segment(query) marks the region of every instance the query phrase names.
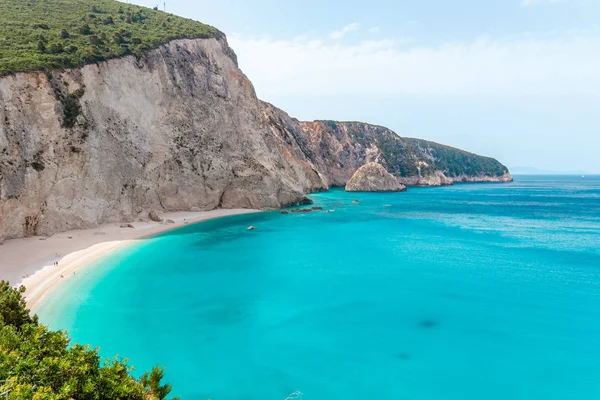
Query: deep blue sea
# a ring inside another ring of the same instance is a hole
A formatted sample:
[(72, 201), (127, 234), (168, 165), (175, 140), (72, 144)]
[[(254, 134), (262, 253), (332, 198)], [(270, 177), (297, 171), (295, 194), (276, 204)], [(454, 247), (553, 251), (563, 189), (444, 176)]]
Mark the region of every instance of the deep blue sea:
[[(52, 327), (68, 329), (74, 340), (100, 346), (102, 356), (127, 356), (139, 373), (158, 364), (167, 368), (167, 379), (183, 399), (214, 400), (284, 400), (293, 391), (303, 392), (303, 400), (415, 400), (600, 399), (600, 177), (521, 177), (511, 184), (465, 184), (441, 188), (414, 188), (403, 194), (350, 194), (338, 189), (312, 196), (316, 205), (335, 212), (282, 215), (279, 211), (226, 218), (193, 225), (152, 238), (113, 254), (77, 274), (50, 295), (39, 311), (41, 319)], [(257, 225), (257, 231), (247, 231), (248, 225)]]

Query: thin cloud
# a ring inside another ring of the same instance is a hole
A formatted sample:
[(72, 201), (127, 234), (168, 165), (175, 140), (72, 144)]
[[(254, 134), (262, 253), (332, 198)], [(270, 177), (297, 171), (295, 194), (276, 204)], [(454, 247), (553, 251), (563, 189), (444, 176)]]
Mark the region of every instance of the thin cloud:
[(565, 0), (522, 0), (521, 6), (530, 6), (538, 4), (549, 3), (558, 3), (563, 1)]
[(241, 67), (252, 80), (261, 96), (302, 94), (315, 95), (411, 95), (518, 94), (590, 94), (596, 96), (600, 93), (600, 57), (597, 51), (600, 46), (600, 34), (587, 34), (580, 36), (549, 38), (525, 37), (499, 41), (484, 36), (468, 42), (445, 43), (435, 46), (424, 46), (404, 40), (374, 40), (351, 44), (318, 40), (295, 41), (262, 39), (258, 40), (232, 36), (231, 43), (239, 57)]
[(338, 30), (331, 32), (330, 37), (331, 39), (338, 40), (342, 39), (345, 35), (349, 33), (354, 31), (358, 31), (360, 29), (360, 25), (357, 23), (352, 23), (345, 26), (340, 30)]

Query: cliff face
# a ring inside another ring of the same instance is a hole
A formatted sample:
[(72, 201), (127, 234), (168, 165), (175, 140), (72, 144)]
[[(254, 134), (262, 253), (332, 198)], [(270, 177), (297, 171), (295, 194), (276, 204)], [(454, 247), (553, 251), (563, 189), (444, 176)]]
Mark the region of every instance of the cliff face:
[(415, 150), (422, 160), (420, 164), (420, 173), (423, 175), (443, 173), (449, 183), (460, 182), (511, 182), (513, 179), (508, 170), (509, 169), (493, 158), (481, 156), (451, 147), (424, 140), (407, 138), (406, 140)]
[(71, 229), (94, 227), (102, 223), (134, 220), (154, 209), (169, 211), (226, 208), (276, 208), (297, 202), (307, 193), (345, 184), (360, 167), (369, 162), (378, 162), (402, 183), (414, 185), (440, 185), (460, 181), (498, 181), (511, 179), (506, 168), (496, 161), (428, 142), (401, 138), (387, 128), (354, 122), (339, 123), (327, 121), (301, 122), (273, 106), (259, 101), (250, 82), (238, 68), (235, 55), (223, 37), (209, 39), (177, 40), (146, 53), (142, 57), (129, 56), (75, 69), (42, 73), (21, 73), (0, 78), (0, 240), (31, 235), (46, 235)]
[(101, 223), (131, 220), (150, 209), (171, 210), (205, 210), (217, 208), (276, 208), (298, 201), (308, 192), (324, 188), (323, 182), (305, 161), (296, 157), (297, 149), (272, 133), (250, 82), (237, 67), (234, 55), (223, 38), (200, 40), (179, 40), (149, 52), (139, 60), (132, 56), (72, 70), (43, 73), (22, 73), (0, 79), (0, 239), (58, 232), (70, 229), (92, 227)]
[(495, 159), (480, 156), (457, 149), (424, 140), (403, 138), (387, 128), (359, 122), (318, 121), (304, 122), (291, 118), (284, 112), (269, 104), (263, 103), (267, 120), (279, 136), (295, 142), (302, 151), (304, 156), (318, 172), (323, 181), (329, 186), (344, 186), (357, 170), (366, 163), (375, 162), (380, 164), (403, 184), (414, 186), (435, 186), (450, 185), (456, 182), (507, 182), (512, 180), (507, 168)]

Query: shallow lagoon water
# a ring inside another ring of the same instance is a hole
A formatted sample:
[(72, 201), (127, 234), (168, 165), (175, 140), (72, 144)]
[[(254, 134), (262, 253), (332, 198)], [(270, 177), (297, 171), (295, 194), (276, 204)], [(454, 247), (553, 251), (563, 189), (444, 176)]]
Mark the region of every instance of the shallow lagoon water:
[[(193, 225), (149, 239), (115, 253), (75, 275), (47, 298), (39, 311), (42, 321), (54, 328), (68, 329), (74, 340), (100, 346), (102, 356), (125, 355), (140, 373), (158, 363), (168, 369), (166, 378), (183, 399), (242, 400), (284, 400), (291, 392), (302, 391), (304, 400), (425, 399), (584, 399), (600, 397), (600, 177), (518, 177), (514, 184), (477, 184), (440, 188), (418, 188), (395, 194), (348, 194), (338, 190), (312, 195), (317, 205), (336, 212), (283, 215), (275, 212), (225, 218)], [(257, 225), (258, 231), (246, 231), (248, 225)]]

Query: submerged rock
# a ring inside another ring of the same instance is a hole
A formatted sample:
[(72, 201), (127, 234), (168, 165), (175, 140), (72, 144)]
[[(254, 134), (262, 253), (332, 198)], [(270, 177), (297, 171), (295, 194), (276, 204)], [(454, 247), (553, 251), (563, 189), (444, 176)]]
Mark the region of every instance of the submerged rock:
[(419, 323), (419, 327), (425, 329), (431, 329), (436, 327), (440, 324), (437, 322), (438, 321), (426, 319), (428, 320), (424, 320)]
[(405, 191), (406, 187), (398, 182), (398, 180), (392, 175), (379, 163), (372, 162), (366, 164), (359, 168), (348, 182), (346, 186), (346, 192), (396, 192)]
[(314, 211), (311, 209), (297, 209), (290, 211), (293, 213), (309, 213)]

